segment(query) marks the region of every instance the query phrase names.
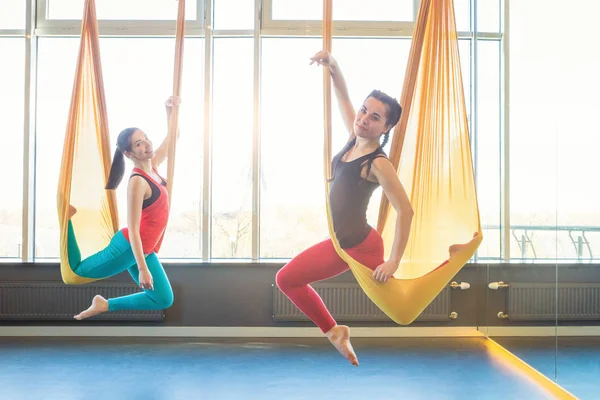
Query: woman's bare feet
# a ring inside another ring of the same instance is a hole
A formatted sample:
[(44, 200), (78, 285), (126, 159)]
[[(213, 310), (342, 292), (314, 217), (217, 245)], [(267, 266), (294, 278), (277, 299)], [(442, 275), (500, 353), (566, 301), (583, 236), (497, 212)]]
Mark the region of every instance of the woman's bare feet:
[(69, 215), (68, 213), (69, 219), (73, 219), (72, 218), (77, 211), (78, 210), (74, 207), (75, 206), (69, 205)]
[(452, 255), (462, 250), (466, 247), (470, 245), (474, 239), (478, 236), (478, 233), (476, 231), (473, 236), (473, 238), (469, 243), (451, 245), (449, 248), (449, 254)]
[(108, 311), (108, 301), (100, 295), (96, 295), (93, 299), (92, 304), (88, 309), (73, 317), (78, 320), (82, 320), (96, 315), (104, 312)]
[(355, 353), (350, 342), (350, 330), (348, 326), (342, 325), (336, 325), (327, 332), (326, 331), (326, 335), (330, 341), (334, 346), (343, 356), (349, 360), (352, 365), (358, 366), (359, 364)]

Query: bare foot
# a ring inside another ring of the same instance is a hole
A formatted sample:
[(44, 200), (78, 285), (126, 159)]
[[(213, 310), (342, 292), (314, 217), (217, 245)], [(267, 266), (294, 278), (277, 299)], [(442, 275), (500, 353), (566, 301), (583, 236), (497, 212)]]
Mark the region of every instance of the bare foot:
[(449, 254), (452, 255), (460, 251), (468, 245), (465, 244), (456, 244), (449, 247)]
[(100, 295), (96, 295), (93, 299), (92, 304), (88, 309), (73, 317), (78, 320), (82, 320), (96, 315), (104, 312), (108, 311), (108, 301)]
[(77, 211), (77, 210), (74, 206), (70, 205), (69, 206), (69, 213), (68, 215), (69, 219), (73, 219), (72, 218)]
[(359, 364), (355, 353), (350, 342), (350, 331), (348, 326), (342, 325), (336, 325), (327, 332), (326, 335), (330, 341), (334, 346), (343, 356), (349, 360), (352, 365), (358, 366)]
[[(449, 251), (450, 255), (451, 255), (462, 250), (464, 248), (468, 246), (472, 241), (471, 242), (463, 244), (456, 244), (449, 247)], [(477, 237), (478, 233), (476, 231), (473, 236), (473, 240)]]

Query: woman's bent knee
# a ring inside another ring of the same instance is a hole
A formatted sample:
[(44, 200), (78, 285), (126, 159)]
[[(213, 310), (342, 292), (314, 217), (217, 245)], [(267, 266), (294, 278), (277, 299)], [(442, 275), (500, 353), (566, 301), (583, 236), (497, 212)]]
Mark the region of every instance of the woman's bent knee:
[(174, 295), (172, 290), (169, 286), (169, 289), (163, 292), (158, 294), (154, 293), (152, 297), (155, 303), (157, 309), (164, 309), (169, 308), (173, 305), (174, 299)]

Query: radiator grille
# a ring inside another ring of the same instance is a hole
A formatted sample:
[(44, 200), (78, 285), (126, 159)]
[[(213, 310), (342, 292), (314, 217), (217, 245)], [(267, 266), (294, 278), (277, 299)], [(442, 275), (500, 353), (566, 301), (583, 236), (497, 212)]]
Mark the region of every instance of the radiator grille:
[[(140, 288), (132, 284), (104, 282), (78, 286), (68, 286), (62, 283), (48, 282), (11, 282), (7, 283), (0, 283), (0, 320), (72, 320), (74, 315), (89, 307), (94, 295), (99, 294), (106, 298), (122, 296), (140, 292)], [(125, 310), (101, 314), (89, 319), (96, 320), (153, 321), (164, 320), (164, 310)]]
[[(545, 284), (525, 283), (511, 283), (509, 287), (508, 300), (508, 313), (509, 319), (517, 321), (540, 321), (569, 320), (600, 320), (600, 283), (573, 283), (556, 285), (552, 283)], [(558, 303), (556, 296), (558, 292)]]
[[(358, 284), (350, 284), (323, 283), (311, 285), (323, 300), (334, 318), (340, 321), (391, 321), (364, 293)], [(305, 321), (309, 320), (279, 289), (276, 285), (273, 285), (273, 319), (277, 321)], [(450, 289), (445, 287), (442, 291), (417, 319), (417, 321), (448, 321), (450, 313)]]

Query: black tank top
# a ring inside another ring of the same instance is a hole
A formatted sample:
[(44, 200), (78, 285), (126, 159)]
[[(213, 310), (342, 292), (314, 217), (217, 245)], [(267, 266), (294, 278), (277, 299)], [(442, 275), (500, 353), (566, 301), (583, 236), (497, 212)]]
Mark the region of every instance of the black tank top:
[[(142, 175), (137, 173), (133, 173), (130, 175), (130, 179), (134, 176), (139, 176), (146, 180), (149, 185), (150, 185), (151, 189), (151, 196), (147, 199), (143, 200), (142, 210), (150, 206), (151, 205), (159, 198), (160, 194), (160, 190), (153, 181)], [(166, 181), (165, 181), (161, 179), (161, 184), (162, 186), (166, 186)]]
[(332, 159), (332, 178), (330, 182), (330, 203), (332, 219), (335, 233), (341, 247), (345, 249), (353, 247), (364, 241), (371, 231), (371, 227), (367, 222), (366, 213), (371, 196), (379, 184), (368, 180), (361, 176), (362, 169), (366, 170), (365, 176), (368, 176), (373, 160), (380, 157), (387, 157), (385, 153), (381, 147), (369, 154), (364, 155), (354, 160), (347, 162), (341, 161), (342, 156), (355, 144), (356, 138), (346, 145), (343, 150)]

